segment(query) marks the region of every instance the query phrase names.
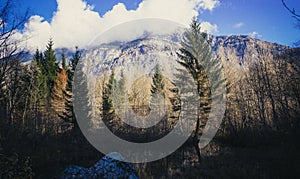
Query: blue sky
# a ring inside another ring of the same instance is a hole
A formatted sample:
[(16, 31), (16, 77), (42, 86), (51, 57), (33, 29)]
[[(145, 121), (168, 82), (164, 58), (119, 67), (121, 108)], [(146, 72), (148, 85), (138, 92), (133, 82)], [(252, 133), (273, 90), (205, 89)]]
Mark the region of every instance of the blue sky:
[[(206, 21), (217, 26), (217, 30), (214, 31), (215, 34), (220, 35), (243, 34), (251, 34), (260, 39), (281, 44), (292, 46), (295, 41), (300, 38), (300, 29), (295, 28), (296, 21), (291, 16), (287, 10), (283, 6), (280, 0), (219, 0), (219, 4), (212, 9), (208, 9), (202, 8), (198, 9), (198, 17), (200, 21)], [(22, 0), (22, 8), (24, 9), (29, 8), (31, 15), (38, 15), (44, 18), (44, 21), (51, 23), (54, 13), (57, 9), (57, 4), (56, 0)], [(100, 17), (101, 17), (113, 8), (117, 3), (122, 3), (126, 6), (127, 10), (136, 10), (142, 1), (138, 0), (86, 0), (86, 3), (95, 7), (91, 11), (99, 13)], [(295, 8), (300, 13), (300, 0), (285, 0), (288, 5)], [(215, 0), (207, 0), (211, 2)]]
[[(252, 32), (256, 32), (260, 34), (262, 39), (269, 41), (287, 45), (292, 45), (295, 40), (300, 38), (300, 29), (295, 29), (295, 21), (288, 12), (282, 5), (281, 0), (228, 0), (224, 2), (211, 13), (210, 12), (200, 15), (200, 19), (204, 19), (214, 23), (218, 24), (219, 28), (220, 34), (246, 34)], [(298, 8), (300, 13), (300, 0), (286, 0), (286, 2), (292, 7)], [(244, 23), (240, 28), (234, 28), (233, 26), (238, 23)]]

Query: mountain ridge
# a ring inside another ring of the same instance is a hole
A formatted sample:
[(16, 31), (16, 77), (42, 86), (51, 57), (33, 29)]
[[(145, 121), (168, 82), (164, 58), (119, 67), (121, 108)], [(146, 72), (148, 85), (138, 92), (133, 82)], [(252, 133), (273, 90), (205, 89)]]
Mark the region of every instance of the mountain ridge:
[[(296, 49), (291, 47), (272, 42), (269, 42), (254, 38), (253, 38), (248, 35), (232, 35), (226, 36), (224, 35), (218, 36), (208, 35), (211, 40), (211, 46), (216, 55), (220, 57), (223, 61), (230, 59), (235, 60), (241, 65), (247, 63), (245, 59), (254, 55), (257, 57), (263, 53), (267, 53), (273, 55), (279, 55), (287, 50), (292, 49)], [(109, 43), (110, 44), (105, 44), (108, 48), (117, 46), (121, 47), (123, 51), (128, 48), (133, 47), (139, 43), (149, 39), (149, 36), (144, 36), (129, 42), (121, 42), (117, 41)], [(162, 37), (155, 37), (158, 39), (164, 40), (168, 40), (172, 41), (172, 43), (180, 45), (182, 37), (178, 33)], [(67, 58), (70, 58), (74, 52), (74, 49), (60, 48), (55, 49), (57, 60), (61, 62), (61, 53), (64, 52)], [(30, 53), (30, 51), (23, 51), (19, 53), (25, 54), (21, 62), (25, 63), (32, 60), (34, 54)], [(100, 47), (98, 46), (94, 47), (87, 49), (82, 49), (82, 52), (85, 53), (92, 50), (96, 50)]]
[(213, 37), (212, 47), (216, 54), (221, 57), (222, 60), (226, 60), (231, 57), (231, 59), (235, 53), (237, 60), (240, 64), (240, 65), (245, 63), (245, 58), (249, 57), (251, 58), (254, 54), (257, 58), (258, 57), (263, 54), (276, 55), (278, 55), (284, 52), (289, 49), (291, 48), (287, 46), (265, 41), (258, 39), (253, 38), (247, 35), (233, 35), (229, 36), (219, 36)]

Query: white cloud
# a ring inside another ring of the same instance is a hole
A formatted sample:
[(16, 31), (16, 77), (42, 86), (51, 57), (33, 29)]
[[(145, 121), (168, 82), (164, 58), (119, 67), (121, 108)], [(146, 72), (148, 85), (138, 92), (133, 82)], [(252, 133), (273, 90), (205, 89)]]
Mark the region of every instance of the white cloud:
[(204, 21), (205, 22), (201, 22), (200, 27), (201, 27), (201, 31), (211, 34), (215, 34), (214, 35), (218, 33), (219, 32), (218, 30), (218, 26), (215, 24), (211, 24), (210, 22)]
[(246, 34), (253, 38), (258, 39), (262, 38), (262, 35), (255, 31), (253, 32)]
[(211, 11), (216, 7), (220, 5), (220, 1), (218, 0), (195, 0), (196, 4), (196, 7), (199, 9), (209, 10)]
[(232, 27), (239, 29), (237, 28), (240, 28), (244, 26), (244, 23), (242, 22), (240, 22), (236, 24)]
[[(107, 12), (101, 17), (98, 12), (93, 11), (93, 6), (88, 5), (84, 0), (57, 0), (58, 7), (50, 22), (44, 20), (44, 18), (39, 16), (32, 16), (26, 24), (23, 30), (16, 34), (16, 38), (28, 39), (25, 44), (30, 48), (36, 49), (37, 48), (44, 49), (45, 45), (50, 37), (53, 38), (56, 48), (65, 47), (70, 48), (74, 48), (74, 46), (85, 47), (96, 36), (116, 25), (133, 20), (145, 18), (159, 18), (173, 21), (186, 26), (190, 23), (191, 19), (199, 14), (199, 10), (212, 10), (220, 4), (219, 0), (144, 0), (139, 4), (137, 9), (129, 11), (123, 3), (116, 4), (111, 10)], [(203, 22), (201, 25), (203, 30), (205, 30), (210, 33), (217, 33), (217, 25), (213, 25), (208, 22)], [(165, 29), (161, 29), (163, 32)]]

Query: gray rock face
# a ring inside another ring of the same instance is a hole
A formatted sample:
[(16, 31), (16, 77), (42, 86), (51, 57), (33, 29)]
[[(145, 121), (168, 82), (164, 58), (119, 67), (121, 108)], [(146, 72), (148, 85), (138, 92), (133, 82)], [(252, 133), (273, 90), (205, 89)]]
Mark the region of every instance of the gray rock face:
[(61, 178), (62, 179), (111, 179), (118, 178), (139, 179), (139, 178), (136, 173), (134, 167), (130, 164), (125, 162), (121, 162), (125, 160), (124, 159), (119, 153), (114, 152), (107, 155), (97, 162), (96, 161), (95, 165), (89, 168), (86, 168), (78, 166), (72, 166), (64, 170), (63, 174)]
[[(125, 68), (124, 72), (126, 72), (126, 65), (130, 64), (130, 72), (133, 73), (134, 66), (142, 67), (149, 67), (149, 64), (154, 62), (157, 56), (164, 56), (166, 60), (169, 59), (176, 59), (178, 50), (181, 46), (180, 43), (182, 36), (177, 34), (175, 41), (173, 37), (165, 36), (155, 36), (143, 39), (139, 39), (123, 44), (118, 44), (116, 48), (111, 48), (114, 46), (100, 47), (96, 47), (88, 51), (86, 55), (86, 59), (94, 59), (94, 61), (88, 62), (97, 66), (96, 70), (92, 70), (95, 74), (99, 74), (105, 69), (117, 68), (121, 66)], [(251, 64), (256, 57), (263, 55), (276, 55), (282, 53), (291, 48), (285, 46), (252, 38), (246, 35), (232, 35), (230, 36), (211, 36), (211, 46), (215, 54), (223, 61), (233, 61), (241, 66), (244, 65)], [(171, 74), (167, 72), (176, 68), (173, 64), (171, 69), (163, 69), (164, 73)], [(167, 61), (168, 65), (161, 64), (162, 67), (169, 66), (171, 62)], [(143, 71), (145, 69), (138, 69)], [(101, 65), (98, 63), (101, 62)]]
[(285, 51), (289, 49), (289, 47), (282, 45), (277, 44), (275, 43), (267, 42), (260, 40), (252, 38), (246, 35), (233, 35), (229, 36), (218, 36), (212, 37), (212, 47), (213, 49), (220, 58), (224, 61), (230, 59), (228, 60), (233, 60), (241, 64), (247, 64), (251, 63), (251, 59), (253, 56), (259, 56), (263, 54), (267, 54), (274, 55), (280, 54)]

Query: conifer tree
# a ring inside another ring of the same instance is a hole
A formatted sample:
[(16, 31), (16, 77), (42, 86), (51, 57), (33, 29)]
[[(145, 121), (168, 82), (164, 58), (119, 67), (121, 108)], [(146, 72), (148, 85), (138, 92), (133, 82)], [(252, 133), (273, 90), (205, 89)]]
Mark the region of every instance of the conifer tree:
[(103, 117), (104, 121), (108, 121), (112, 119), (114, 111), (113, 108), (113, 103), (112, 96), (114, 92), (113, 93), (114, 87), (115, 83), (116, 85), (115, 74), (113, 70), (109, 78), (108, 82), (102, 92), (102, 105)]
[[(189, 29), (185, 32), (183, 40), (180, 46), (182, 46), (177, 54), (179, 58), (178, 63), (182, 65), (191, 75), (196, 85), (198, 94), (200, 99), (200, 105), (198, 109), (198, 116), (196, 122), (196, 127), (194, 137), (194, 144), (196, 148), (199, 159), (201, 158), (198, 144), (199, 142), (199, 134), (205, 125), (210, 111), (211, 101), (210, 82), (207, 75), (208, 70), (212, 74), (219, 75), (222, 67), (220, 59), (213, 57), (212, 51), (209, 43), (208, 42), (208, 35), (200, 31), (200, 24), (195, 17), (193, 19)], [(215, 82), (215, 85), (220, 84), (226, 82), (224, 81)], [(205, 64), (205, 69), (203, 68)]]
[(164, 98), (165, 94), (165, 90), (164, 88), (165, 86), (162, 73), (160, 68), (158, 64), (155, 67), (155, 72), (152, 78), (151, 93), (154, 94), (158, 94), (163, 96)]
[[(47, 84), (47, 74), (44, 73), (45, 70), (42, 63), (43, 63), (44, 58), (42, 53), (41, 53), (37, 48), (36, 53), (34, 56), (33, 62), (31, 65), (31, 73), (33, 73), (35, 78), (34, 81), (33, 79), (35, 85), (38, 86), (38, 93), (39, 95), (37, 99), (39, 99), (38, 105), (35, 107), (39, 107), (38, 108), (46, 106), (46, 103), (48, 103), (47, 99), (50, 94), (49, 88)], [(37, 92), (36, 90), (35, 92)]]
[(62, 54), (62, 66), (60, 70), (57, 75), (56, 80), (55, 78), (54, 85), (52, 91), (52, 104), (51, 104), (55, 111), (59, 116), (63, 114), (64, 110), (65, 102), (64, 96), (64, 92), (66, 89), (68, 77), (67, 74), (66, 64), (66, 60), (64, 52)]
[(114, 108), (118, 111), (118, 114), (122, 113), (123, 114), (125, 113), (126, 101), (127, 96), (126, 87), (125, 85), (126, 81), (123, 70), (121, 70), (120, 77), (120, 78), (117, 82), (116, 79), (113, 83), (113, 91), (112, 100)]
[[(155, 72), (152, 78), (152, 80), (151, 89), (150, 89), (152, 97), (150, 101), (151, 105), (150, 106), (151, 110), (156, 110), (157, 114), (155, 115), (161, 115), (166, 111), (165, 96), (165, 84), (161, 70), (159, 66), (159, 64), (158, 63), (155, 67)], [(163, 129), (165, 132), (166, 128), (166, 120), (163, 120)]]
[[(74, 131), (77, 131), (79, 126), (78, 125), (78, 121), (82, 122), (80, 128), (84, 130), (86, 130), (93, 125), (91, 120), (92, 116), (92, 108), (89, 95), (88, 82), (88, 78), (84, 71), (84, 66), (83, 62), (78, 61), (76, 65), (76, 70), (74, 74), (74, 83), (72, 88), (73, 96), (73, 115), (72, 119), (76, 121), (72, 121), (74, 125)], [(74, 110), (76, 110), (76, 115), (74, 115)]]
[(38, 131), (36, 130), (41, 130), (40, 126), (38, 126), (38, 124), (42, 124), (42, 121), (40, 121), (41, 117), (40, 113), (41, 113), (44, 107), (47, 103), (47, 99), (48, 89), (46, 81), (46, 77), (42, 72), (41, 66), (39, 65), (42, 56), (37, 49), (36, 54), (31, 63), (25, 67), (24, 73), (21, 81), (22, 87), (20, 90), (25, 94), (27, 94), (22, 97), (24, 98), (23, 103), (24, 101), (23, 107), (22, 118), (23, 126), (25, 126), (25, 120), (27, 115), (30, 116), (30, 121), (26, 124), (32, 129), (32, 133), (34, 134)]
[(57, 76), (57, 71), (58, 73), (59, 68), (58, 64), (56, 60), (56, 56), (53, 47), (54, 44), (52, 39), (50, 39), (46, 47), (46, 49), (44, 53), (44, 57), (39, 60), (41, 61), (42, 73), (46, 76), (47, 82), (48, 91), (49, 93), (48, 98), (52, 97), (51, 96), (52, 89), (54, 85), (54, 82)]
[(65, 69), (67, 69), (67, 82), (66, 87), (63, 93), (65, 102), (65, 109), (63, 113), (63, 115), (59, 116), (66, 122), (71, 123), (75, 126), (73, 127), (77, 127), (77, 125), (75, 115), (73, 109), (73, 94), (72, 89), (74, 81), (74, 74), (78, 63), (81, 58), (81, 53), (77, 46), (76, 49), (75, 53), (69, 62), (69, 67)]

